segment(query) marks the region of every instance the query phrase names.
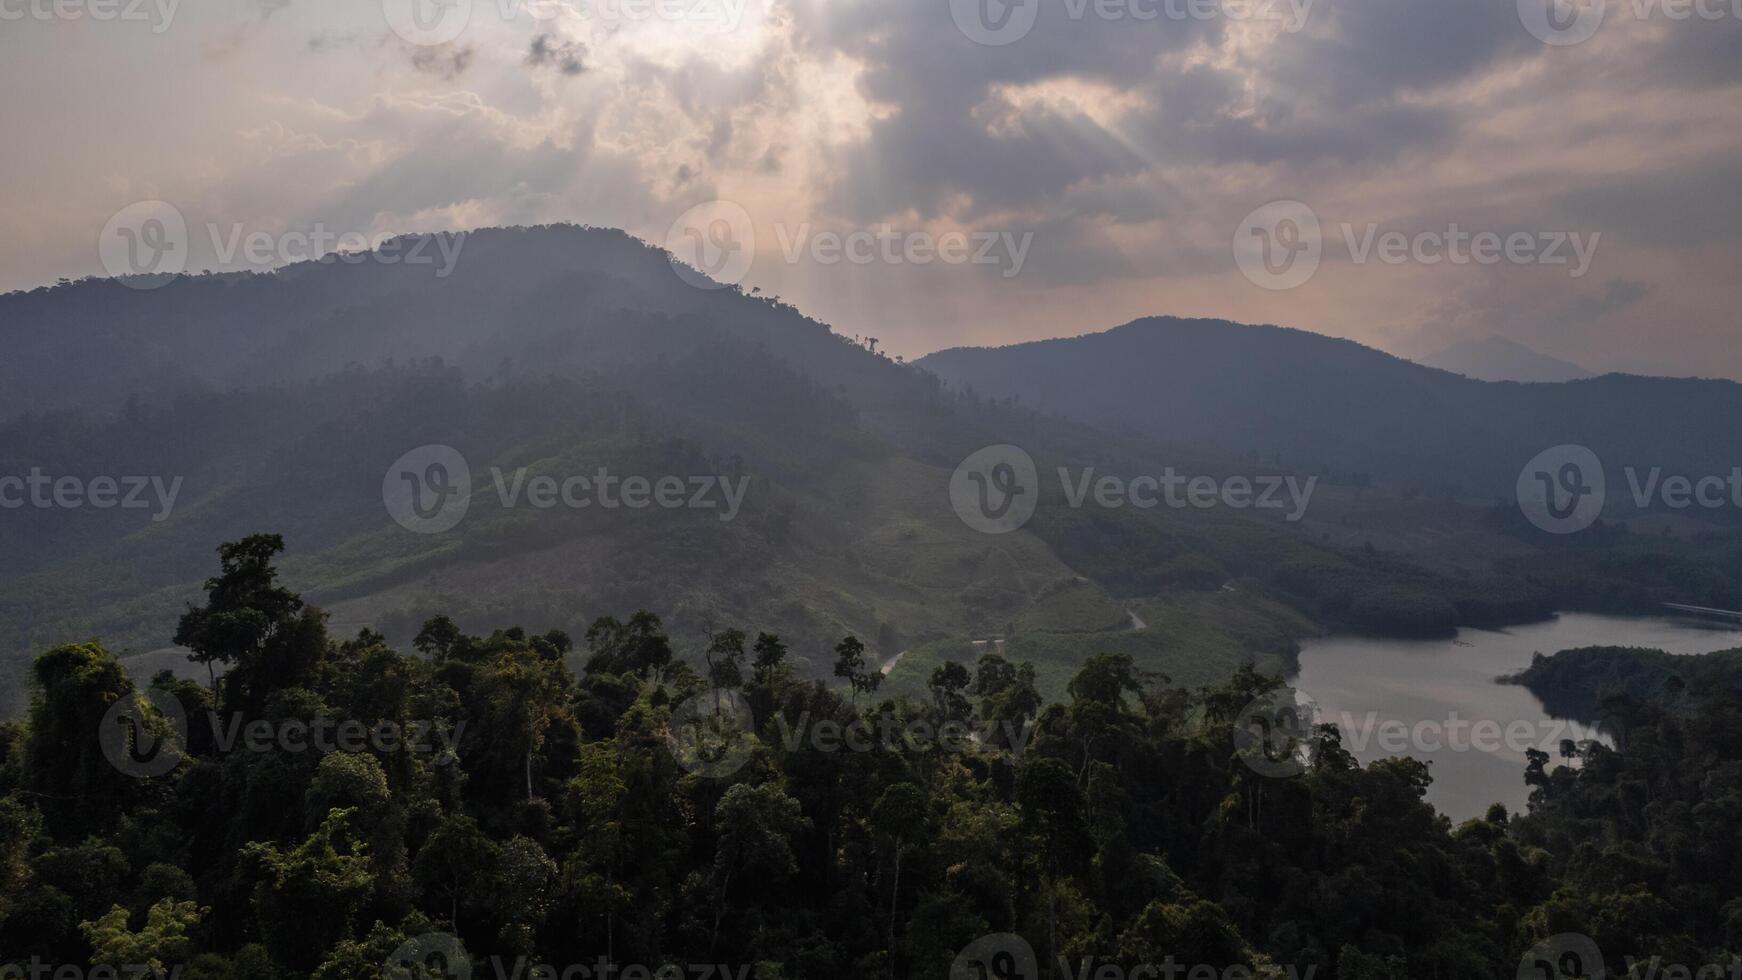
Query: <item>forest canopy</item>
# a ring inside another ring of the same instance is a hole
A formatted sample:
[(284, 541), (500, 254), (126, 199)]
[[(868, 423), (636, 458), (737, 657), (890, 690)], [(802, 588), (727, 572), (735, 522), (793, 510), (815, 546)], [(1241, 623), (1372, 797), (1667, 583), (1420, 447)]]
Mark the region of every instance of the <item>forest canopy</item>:
[(35, 659), (29, 719), (0, 726), (0, 961), (8, 977), (107, 966), (200, 980), (461, 975), (531, 976), (585, 964), (588, 976), (877, 977), (1053, 977), (1201, 966), (1220, 978), (1277, 972), (1334, 979), (1503, 977), (1544, 956), (1562, 976), (1625, 972), (1630, 960), (1733, 966), (1742, 943), (1742, 748), (1742, 701), (1726, 686), (1663, 704), (1614, 701), (1605, 719), (1623, 748), (1569, 747), (1581, 765), (1551, 769), (1546, 753), (1531, 755), (1531, 809), (1452, 824), (1423, 801), (1429, 767), (1409, 758), (1358, 766), (1331, 725), (1309, 731), (1298, 768), (1251, 766), (1242, 727), (1252, 705), (1277, 698), (1282, 682), (1245, 666), (1220, 684), (1187, 691), (1113, 653), (1082, 663), (1061, 703), (1042, 703), (1031, 666), (993, 653), (935, 670), (924, 697), (880, 696), (880, 675), (858, 638), (844, 637), (832, 653), (837, 684), (799, 676), (780, 637), (727, 627), (710, 632), (701, 664), (684, 663), (653, 612), (597, 619), (581, 638), (511, 626), (480, 637), (437, 615), (402, 652), (371, 630), (336, 639), (324, 615), (277, 581), (278, 536), (260, 535), (224, 545), (203, 605), (188, 608), (175, 638), (207, 672), (203, 681), (162, 672), (142, 688), (98, 641), (58, 646)]

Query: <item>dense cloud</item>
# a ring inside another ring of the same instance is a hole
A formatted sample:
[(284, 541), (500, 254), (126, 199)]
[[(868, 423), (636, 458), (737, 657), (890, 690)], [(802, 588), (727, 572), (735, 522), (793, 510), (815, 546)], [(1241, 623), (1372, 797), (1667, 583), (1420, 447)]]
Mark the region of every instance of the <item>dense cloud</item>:
[[(1675, 19), (1644, 0), (1611, 0), (1600, 30), (1580, 45), (1548, 46), (1526, 30), (1517, 0), (1042, 0), (1030, 28), (1010, 44), (978, 44), (962, 11), (1004, 11), (999, 0), (698, 0), (663, 6), (623, 0), (473, 0), (462, 33), (433, 45), (392, 32), (379, 3), (332, 6), (262, 0), (228, 11), (189, 5), (158, 35), (146, 25), (19, 22), (0, 34), (0, 72), (12, 91), (45, 93), (2, 153), (9, 171), (44, 173), (41, 187), (9, 187), (4, 205), (29, 231), (2, 244), (11, 288), (97, 270), (92, 237), (117, 208), (151, 196), (187, 202), (196, 219), (283, 228), (319, 223), (371, 232), (559, 219), (625, 227), (656, 242), (690, 205), (727, 197), (754, 216), (757, 259), (748, 279), (855, 333), (874, 332), (899, 353), (1099, 329), (1142, 314), (1175, 313), (1282, 322), (1400, 348), (1428, 349), (1495, 332), (1589, 365), (1682, 365), (1742, 375), (1742, 352), (1730, 336), (1742, 197), (1734, 107), (1742, 77), (1742, 13), (1708, 0), (1709, 17)], [(1358, 262), (1346, 246), (1344, 226), (1425, 234), (1447, 229), (1602, 234), (1587, 276), (1552, 268)], [(978, 266), (819, 264), (780, 245), (799, 235), (887, 227), (904, 232), (991, 231), (1034, 237), (1020, 276)], [(1267, 291), (1240, 275), (1231, 247), (1243, 217), (1278, 198), (1304, 202), (1321, 220), (1323, 267), (1296, 289)]]

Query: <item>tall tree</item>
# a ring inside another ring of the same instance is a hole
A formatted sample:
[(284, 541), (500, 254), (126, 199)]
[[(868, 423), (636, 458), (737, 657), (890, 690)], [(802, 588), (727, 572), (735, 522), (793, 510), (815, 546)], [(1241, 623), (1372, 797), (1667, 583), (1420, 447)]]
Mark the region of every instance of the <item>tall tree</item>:
[(846, 680), (850, 684), (855, 704), (858, 694), (874, 692), (882, 681), (882, 675), (876, 667), (867, 664), (864, 645), (856, 636), (848, 635), (837, 645), (834, 675)]
[(797, 870), (797, 862), (790, 841), (806, 824), (799, 802), (773, 784), (754, 786), (739, 782), (726, 791), (717, 808), (716, 818), (719, 834), (713, 866), (714, 911), (709, 946), (710, 954), (717, 946), (721, 924), (734, 880), (754, 879), (765, 889), (778, 885)]
[(891, 869), (890, 895), (886, 927), (885, 946), (888, 963), (887, 976), (893, 980), (896, 974), (896, 930), (899, 912), (902, 860), (908, 850), (921, 845), (929, 834), (930, 818), (928, 802), (921, 788), (907, 781), (889, 786), (878, 800), (871, 814), (871, 823), (887, 854)]
[(190, 606), (180, 619), (173, 641), (190, 650), (189, 659), (206, 665), (213, 691), (218, 692), (215, 665), (221, 663), (230, 668), (221, 702), (233, 710), (258, 709), (272, 692), (294, 686), (311, 686), (327, 646), (323, 615), (306, 607), (299, 595), (279, 584), (273, 558), (285, 549), (281, 535), (256, 534), (219, 547), (221, 573), (205, 582), (206, 605), (199, 607)]

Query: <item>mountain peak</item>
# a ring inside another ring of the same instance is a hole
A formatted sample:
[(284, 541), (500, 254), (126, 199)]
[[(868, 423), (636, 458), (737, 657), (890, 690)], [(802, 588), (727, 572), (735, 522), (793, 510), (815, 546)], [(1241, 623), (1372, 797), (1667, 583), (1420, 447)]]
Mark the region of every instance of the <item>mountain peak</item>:
[(1591, 378), (1593, 374), (1579, 365), (1544, 354), (1504, 337), (1492, 335), (1482, 339), (1463, 341), (1430, 355), (1416, 359), (1418, 363), (1479, 380), (1527, 382), (1561, 382)]

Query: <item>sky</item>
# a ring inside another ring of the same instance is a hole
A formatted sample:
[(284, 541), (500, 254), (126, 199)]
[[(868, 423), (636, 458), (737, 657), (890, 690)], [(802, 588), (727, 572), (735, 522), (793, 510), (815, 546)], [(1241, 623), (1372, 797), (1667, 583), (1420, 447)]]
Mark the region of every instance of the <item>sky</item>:
[(1593, 369), (1742, 378), (1738, 274), (1742, 269), (1742, 0), (746, 0), (0, 0), (0, 169), (0, 290), (108, 272), (129, 224), (168, 205), (186, 226), (187, 268), (270, 268), (342, 234), (354, 242), (405, 232), (564, 222), (623, 228), (818, 317), (900, 355), (1099, 331), (1145, 315), (1205, 316), (1303, 327), (1412, 356), (1495, 334)]

